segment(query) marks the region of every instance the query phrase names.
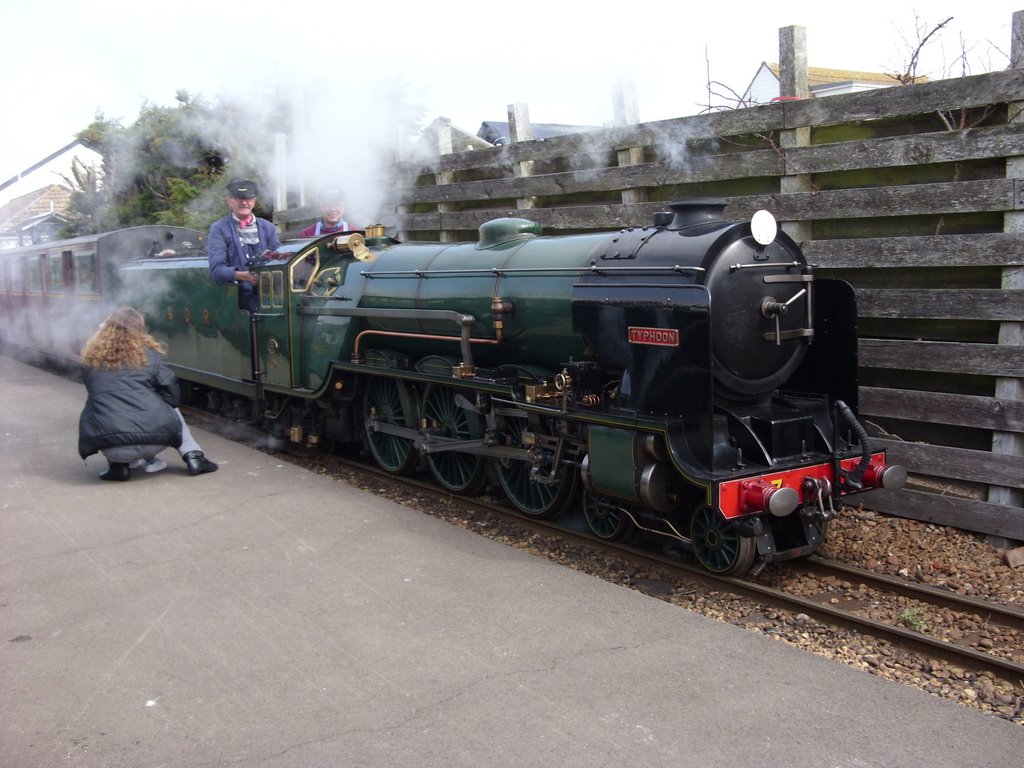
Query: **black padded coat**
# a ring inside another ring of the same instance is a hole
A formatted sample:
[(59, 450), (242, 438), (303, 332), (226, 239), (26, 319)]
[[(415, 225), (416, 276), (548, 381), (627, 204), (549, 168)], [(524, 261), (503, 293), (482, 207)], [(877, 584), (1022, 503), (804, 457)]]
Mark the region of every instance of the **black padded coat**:
[(154, 350), (146, 350), (147, 362), (145, 368), (132, 368), (109, 371), (83, 367), (82, 374), (89, 395), (79, 421), (79, 452), (83, 459), (105, 448), (134, 445), (161, 445), (177, 447), (182, 443), (181, 422), (175, 410), (180, 402), (179, 386), (175, 375), (165, 363), (162, 356)]

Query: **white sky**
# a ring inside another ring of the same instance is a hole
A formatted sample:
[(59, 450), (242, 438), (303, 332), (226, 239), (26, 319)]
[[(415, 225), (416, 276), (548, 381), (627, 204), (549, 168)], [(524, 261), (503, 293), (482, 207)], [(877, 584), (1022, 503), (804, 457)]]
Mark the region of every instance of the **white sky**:
[(1006, 68), (1012, 12), (1024, 9), (1024, 0), (870, 0), (838, 4), (826, 2), (654, 2), (639, 0), (612, 4), (571, 0), (444, 1), (435, 3), (348, 0), (332, 3), (298, 0), (223, 4), (208, 0), (176, 0), (158, 5), (141, 0), (95, 0), (89, 3), (66, 0), (8, 0), (0, 11), (5, 40), (0, 49), (4, 119), (0, 121), (0, 183), (66, 144), (99, 113), (131, 125), (144, 103), (171, 104), (178, 88), (213, 100), (222, 95), (242, 96), (255, 105), (275, 90), (299, 84), (338, 106), (343, 120), (375, 121), (374, 95), (399, 82), (410, 100), (422, 106), (424, 123), (441, 114), (473, 133), (483, 120), (505, 120), (507, 104), (526, 102), (534, 123), (611, 124), (613, 81), (633, 73), (642, 122), (699, 113), (709, 76), (742, 93), (762, 61), (778, 62), (778, 29), (792, 24), (806, 27), (809, 65), (871, 71), (901, 71), (917, 41), (916, 22), (928, 30), (949, 16), (955, 17), (941, 38), (928, 47), (918, 72), (933, 77), (961, 75), (957, 58), (966, 45), (970, 74)]

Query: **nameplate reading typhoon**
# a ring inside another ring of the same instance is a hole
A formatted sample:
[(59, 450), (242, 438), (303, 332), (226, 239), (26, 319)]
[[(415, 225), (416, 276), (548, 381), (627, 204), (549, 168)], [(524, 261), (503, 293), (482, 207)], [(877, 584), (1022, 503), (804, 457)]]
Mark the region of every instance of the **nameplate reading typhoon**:
[(669, 346), (674, 347), (679, 345), (679, 333), (677, 329), (665, 328), (633, 327), (628, 327), (628, 341), (632, 344), (640, 344), (660, 346)]

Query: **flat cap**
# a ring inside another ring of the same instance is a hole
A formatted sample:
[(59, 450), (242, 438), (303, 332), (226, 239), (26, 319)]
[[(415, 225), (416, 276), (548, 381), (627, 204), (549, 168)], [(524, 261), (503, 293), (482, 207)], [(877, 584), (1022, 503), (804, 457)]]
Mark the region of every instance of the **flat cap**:
[(239, 199), (248, 199), (257, 197), (258, 191), (257, 185), (254, 181), (246, 179), (238, 180), (237, 179), (229, 182), (226, 186), (227, 191), (231, 197)]

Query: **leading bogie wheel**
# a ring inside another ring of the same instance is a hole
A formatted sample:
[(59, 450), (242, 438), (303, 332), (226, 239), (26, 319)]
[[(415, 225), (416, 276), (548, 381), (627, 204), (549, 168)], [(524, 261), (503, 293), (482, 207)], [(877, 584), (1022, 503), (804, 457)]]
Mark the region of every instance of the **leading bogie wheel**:
[(592, 533), (605, 541), (618, 541), (625, 537), (635, 526), (623, 506), (606, 498), (592, 494), (588, 491), (582, 494), (582, 501), (584, 516)]

